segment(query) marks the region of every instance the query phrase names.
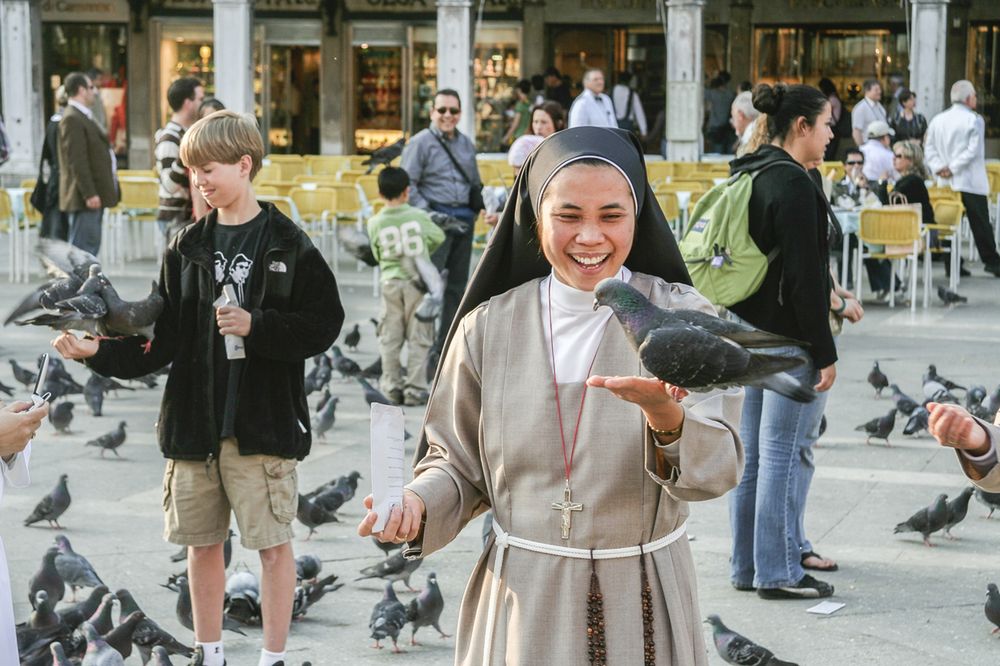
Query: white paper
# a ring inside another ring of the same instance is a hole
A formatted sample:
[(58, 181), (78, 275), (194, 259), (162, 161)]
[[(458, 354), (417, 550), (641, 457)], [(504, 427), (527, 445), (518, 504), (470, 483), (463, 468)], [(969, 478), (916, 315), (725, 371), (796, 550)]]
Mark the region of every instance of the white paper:
[(378, 518), (372, 529), (372, 533), (380, 533), (384, 528), (393, 507), (402, 505), (404, 477), (404, 416), (401, 408), (373, 402), (371, 406), (371, 476), (373, 500), (373, 511), (377, 514)]
[(829, 615), (845, 607), (847, 605), (841, 602), (827, 601), (823, 601), (816, 605), (807, 609), (807, 612), (815, 614), (825, 615)]

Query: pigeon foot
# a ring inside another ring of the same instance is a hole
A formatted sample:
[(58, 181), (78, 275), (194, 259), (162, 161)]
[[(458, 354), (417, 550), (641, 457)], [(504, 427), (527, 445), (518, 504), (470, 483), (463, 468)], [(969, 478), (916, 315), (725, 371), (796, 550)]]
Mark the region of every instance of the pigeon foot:
[(382, 647), (377, 639), (374, 644), (370, 646), (368, 646), (372, 649), (383, 649), (383, 645)]

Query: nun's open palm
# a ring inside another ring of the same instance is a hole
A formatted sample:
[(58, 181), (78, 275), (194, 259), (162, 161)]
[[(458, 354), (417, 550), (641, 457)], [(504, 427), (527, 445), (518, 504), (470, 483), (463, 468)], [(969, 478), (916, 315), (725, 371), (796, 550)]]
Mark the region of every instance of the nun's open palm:
[(636, 404), (640, 407), (652, 427), (667, 430), (676, 428), (683, 420), (683, 409), (679, 402), (689, 394), (686, 390), (655, 378), (632, 377), (607, 377), (594, 375), (587, 380), (588, 386), (607, 389), (620, 399)]

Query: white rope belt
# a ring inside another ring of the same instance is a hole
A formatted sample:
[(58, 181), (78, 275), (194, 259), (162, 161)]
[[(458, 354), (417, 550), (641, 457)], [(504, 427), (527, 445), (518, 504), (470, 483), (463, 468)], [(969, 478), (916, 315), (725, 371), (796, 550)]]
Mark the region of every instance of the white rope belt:
[(608, 549), (597, 549), (593, 550), (560, 546), (529, 540), (513, 536), (504, 531), (494, 518), (493, 529), (495, 536), (496, 552), (494, 556), (493, 576), (485, 631), (484, 648), (482, 663), (487, 666), (491, 663), (492, 645), (502, 569), (507, 548), (515, 548), (545, 554), (576, 559), (593, 560), (615, 559), (635, 557), (662, 549), (679, 539), (686, 532), (686, 522), (667, 535), (643, 545)]

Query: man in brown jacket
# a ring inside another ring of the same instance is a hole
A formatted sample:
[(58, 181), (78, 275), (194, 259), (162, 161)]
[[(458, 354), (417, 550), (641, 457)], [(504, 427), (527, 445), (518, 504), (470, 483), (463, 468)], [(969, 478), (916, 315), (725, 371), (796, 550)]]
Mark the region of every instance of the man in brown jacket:
[(97, 89), (85, 74), (74, 72), (67, 76), (64, 84), (69, 101), (59, 125), (60, 189), (60, 209), (69, 215), (69, 242), (95, 255), (100, 250), (103, 209), (118, 204), (119, 197), (115, 174), (115, 158), (106, 135), (93, 119), (90, 107)]

